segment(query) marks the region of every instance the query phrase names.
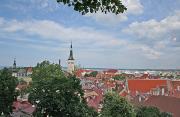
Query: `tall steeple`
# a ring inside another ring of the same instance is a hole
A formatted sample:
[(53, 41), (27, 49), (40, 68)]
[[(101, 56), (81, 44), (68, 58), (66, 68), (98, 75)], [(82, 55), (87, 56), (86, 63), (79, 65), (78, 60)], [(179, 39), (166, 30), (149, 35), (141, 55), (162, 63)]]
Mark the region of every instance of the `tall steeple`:
[(70, 54), (68, 60), (74, 60), (73, 56), (72, 43), (71, 41), (70, 52)]
[(61, 67), (61, 60), (59, 58), (59, 67)]
[(73, 56), (72, 43), (71, 41), (70, 49), (70, 53), (67, 63), (68, 61), (68, 66), (67, 71), (72, 74), (75, 68), (74, 62), (76, 61), (74, 60)]
[(14, 57), (13, 69), (16, 69), (16, 59)]
[(17, 77), (16, 62), (16, 59), (14, 57), (14, 61), (12, 69), (12, 76)]

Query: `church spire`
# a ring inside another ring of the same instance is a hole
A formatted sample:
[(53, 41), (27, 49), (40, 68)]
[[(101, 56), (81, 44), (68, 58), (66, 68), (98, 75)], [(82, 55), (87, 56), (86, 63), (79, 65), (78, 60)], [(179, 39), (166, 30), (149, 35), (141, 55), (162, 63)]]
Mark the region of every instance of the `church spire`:
[(71, 40), (70, 52), (70, 54), (68, 60), (74, 60), (73, 55), (72, 46), (72, 42)]
[(13, 69), (16, 69), (16, 59), (14, 57)]
[(67, 63), (68, 61), (68, 66), (67, 71), (72, 74), (75, 68), (75, 63), (74, 65), (75, 61), (73, 57), (72, 45), (72, 41), (71, 43), (70, 48), (70, 53)]
[(59, 58), (59, 67), (61, 67), (61, 60)]

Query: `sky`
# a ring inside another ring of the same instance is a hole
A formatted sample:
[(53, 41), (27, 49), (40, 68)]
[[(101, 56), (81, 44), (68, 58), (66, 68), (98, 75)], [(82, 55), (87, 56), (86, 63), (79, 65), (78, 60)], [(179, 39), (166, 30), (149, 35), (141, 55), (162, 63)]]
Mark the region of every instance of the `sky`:
[(73, 52), (76, 63), (76, 65), (83, 67), (133, 69), (144, 69), (148, 68), (155, 69), (173, 69), (180, 68), (180, 0), (122, 0), (123, 4), (127, 7), (127, 11), (123, 14), (115, 15), (110, 13), (106, 14), (99, 13), (82, 15), (78, 12), (73, 10), (73, 8), (59, 4), (54, 0), (0, 0), (0, 66), (12, 66), (14, 58), (16, 58), (17, 66), (35, 66), (39, 61), (48, 60), (53, 63), (57, 63), (60, 58), (62, 66), (67, 66), (67, 60), (69, 55), (70, 43), (73, 42)]

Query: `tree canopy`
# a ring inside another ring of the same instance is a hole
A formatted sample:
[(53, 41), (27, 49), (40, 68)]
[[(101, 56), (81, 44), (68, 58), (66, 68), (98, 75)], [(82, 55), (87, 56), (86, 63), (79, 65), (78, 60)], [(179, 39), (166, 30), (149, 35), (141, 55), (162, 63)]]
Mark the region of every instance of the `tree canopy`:
[(159, 109), (155, 107), (151, 107), (141, 106), (143, 107), (139, 107), (136, 112), (136, 117), (172, 117), (172, 115), (170, 113), (164, 112), (161, 113)]
[(112, 78), (115, 80), (124, 80), (125, 78), (126, 77), (121, 75), (117, 75)]
[(89, 74), (88, 75), (86, 72), (85, 77), (96, 77), (98, 73), (97, 71), (94, 71)]
[(32, 86), (30, 90), (29, 100), (36, 106), (36, 109), (35, 116), (39, 117), (43, 116), (47, 116), (47, 115), (55, 117), (67, 117), (71, 116), (76, 117), (93, 117), (97, 115), (97, 114), (93, 109), (88, 107), (83, 97), (83, 92), (79, 80), (73, 76), (69, 76), (68, 78), (64, 75), (59, 65), (55, 64), (51, 64), (47, 61), (44, 61), (36, 66), (33, 71), (32, 77), (33, 81), (32, 82)]
[(11, 71), (6, 68), (4, 68), (0, 73), (0, 116), (2, 113), (6, 116), (9, 116), (11, 114), (12, 110), (12, 105), (14, 100), (16, 99), (17, 95), (16, 91), (15, 90), (16, 86), (18, 83), (18, 82), (17, 78), (13, 77)]
[(124, 12), (124, 11), (128, 9), (123, 5), (121, 0), (57, 0), (58, 3), (63, 3), (65, 5), (72, 6), (76, 12), (77, 11), (78, 11), (84, 15), (84, 14), (91, 13), (95, 13), (99, 11), (100, 11), (104, 13), (110, 12), (115, 14), (119, 14)]
[(103, 101), (103, 106), (101, 114), (102, 117), (135, 117), (135, 115), (133, 107), (125, 98), (121, 97), (117, 94), (113, 92), (108, 92), (110, 93), (105, 94), (104, 103)]

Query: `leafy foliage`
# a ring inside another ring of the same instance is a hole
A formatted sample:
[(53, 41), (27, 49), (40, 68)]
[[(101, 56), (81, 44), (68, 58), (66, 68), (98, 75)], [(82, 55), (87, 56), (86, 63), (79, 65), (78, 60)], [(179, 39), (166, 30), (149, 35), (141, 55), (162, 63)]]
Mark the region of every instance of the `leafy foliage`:
[(13, 77), (11, 72), (6, 68), (4, 68), (0, 73), (0, 114), (3, 113), (4, 113), (5, 116), (9, 116), (12, 111), (12, 105), (14, 100), (16, 99), (17, 95), (16, 91), (15, 90), (16, 86), (18, 83), (18, 82), (17, 78)]
[(29, 98), (31, 102), (32, 103), (37, 107), (36, 109), (35, 116), (40, 117), (50, 115), (48, 116), (59, 117), (67, 117), (71, 116), (76, 117), (92, 117), (96, 116), (97, 113), (92, 109), (88, 107), (83, 98), (83, 92), (80, 85), (80, 81), (76, 78), (73, 76), (65, 77), (59, 65), (54, 64), (50, 64), (48, 61), (44, 61), (36, 66), (33, 72), (32, 77), (33, 80), (31, 89), (30, 90), (30, 94)]
[(114, 93), (108, 93), (106, 94), (104, 99), (103, 106), (101, 114), (102, 117), (135, 117), (135, 115), (133, 107), (125, 98), (121, 97), (117, 94), (113, 92)]
[(126, 77), (121, 75), (117, 75), (112, 78), (115, 80), (124, 80), (125, 78)]
[(142, 106), (143, 107), (139, 107), (137, 111), (136, 117), (171, 117), (173, 116), (169, 113), (163, 112), (161, 113), (158, 108), (154, 107), (150, 107)]
[(128, 9), (122, 4), (121, 0), (57, 0), (58, 3), (62, 3), (66, 5), (74, 7), (74, 10), (77, 11), (78, 11), (84, 15), (85, 14), (90, 12), (91, 13), (97, 13), (95, 12), (100, 11), (104, 13), (105, 13), (109, 12), (117, 14), (123, 13), (123, 12)]

